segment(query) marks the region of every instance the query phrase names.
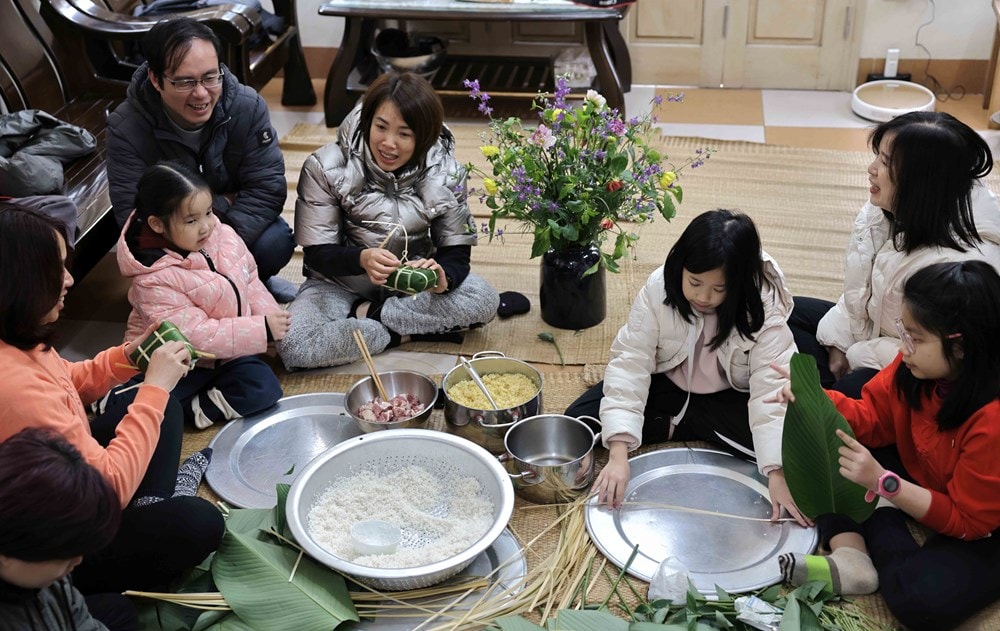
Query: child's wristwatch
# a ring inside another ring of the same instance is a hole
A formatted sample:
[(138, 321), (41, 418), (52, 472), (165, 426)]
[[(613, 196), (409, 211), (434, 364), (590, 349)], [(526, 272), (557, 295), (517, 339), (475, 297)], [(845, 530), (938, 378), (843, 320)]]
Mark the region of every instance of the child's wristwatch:
[(879, 478), (877, 482), (876, 491), (868, 490), (865, 495), (866, 502), (873, 502), (878, 495), (886, 498), (891, 498), (895, 496), (899, 493), (901, 486), (901, 481), (898, 475), (890, 471), (886, 470)]

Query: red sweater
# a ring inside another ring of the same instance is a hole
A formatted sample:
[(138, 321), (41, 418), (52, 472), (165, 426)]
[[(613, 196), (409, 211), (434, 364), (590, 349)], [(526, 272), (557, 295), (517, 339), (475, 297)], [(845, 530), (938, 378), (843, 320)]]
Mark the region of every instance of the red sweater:
[(861, 400), (852, 399), (832, 390), (826, 392), (852, 427), (859, 441), (870, 448), (895, 444), (906, 470), (918, 484), (931, 492), (932, 498), (928, 512), (920, 521), (940, 534), (971, 540), (985, 537), (1000, 526), (1000, 400), (994, 400), (978, 410), (957, 428), (939, 432), (935, 419), (942, 402), (937, 393), (924, 398), (922, 411), (914, 411), (898, 393), (894, 384), (895, 374), (901, 364), (901, 355), (881, 371), (863, 388)]
[(55, 350), (43, 351), (40, 346), (26, 352), (0, 341), (0, 440), (4, 440), (27, 427), (50, 428), (63, 436), (80, 451), (86, 461), (103, 474), (117, 493), (123, 507), (128, 504), (145, 473), (151, 456), (159, 439), (160, 427), (169, 394), (158, 386), (142, 385), (127, 413), (116, 429), (116, 436), (105, 449), (92, 436), (84, 405), (101, 397), (110, 389), (135, 375), (136, 371), (115, 365), (129, 363), (122, 345), (100, 353), (92, 361), (70, 362), (60, 357)]

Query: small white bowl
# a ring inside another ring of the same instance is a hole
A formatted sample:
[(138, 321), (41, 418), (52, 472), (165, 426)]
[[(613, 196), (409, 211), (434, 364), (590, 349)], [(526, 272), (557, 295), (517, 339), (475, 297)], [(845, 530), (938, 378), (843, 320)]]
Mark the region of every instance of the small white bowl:
[(382, 520), (373, 519), (358, 521), (351, 527), (350, 534), (354, 548), (359, 552), (365, 555), (391, 554), (395, 552), (401, 540), (401, 530), (393, 524)]

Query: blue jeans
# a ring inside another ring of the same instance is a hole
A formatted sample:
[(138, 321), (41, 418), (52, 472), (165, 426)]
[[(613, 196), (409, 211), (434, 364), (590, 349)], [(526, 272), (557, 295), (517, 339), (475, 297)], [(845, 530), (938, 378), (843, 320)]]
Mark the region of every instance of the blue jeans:
[(278, 217), (275, 221), (270, 224), (253, 244), (247, 245), (258, 266), (258, 277), (265, 282), (280, 271), (291, 259), (295, 246), (292, 230), (282, 218)]

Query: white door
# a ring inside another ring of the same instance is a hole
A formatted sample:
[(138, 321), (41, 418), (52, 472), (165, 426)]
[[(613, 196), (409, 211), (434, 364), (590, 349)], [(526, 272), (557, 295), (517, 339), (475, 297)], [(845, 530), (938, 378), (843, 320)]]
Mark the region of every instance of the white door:
[(721, 87), (823, 89), (851, 89), (856, 75), (860, 25), (864, 0), (645, 0), (634, 4), (624, 26), (633, 62), (633, 82), (643, 84), (671, 84)]

